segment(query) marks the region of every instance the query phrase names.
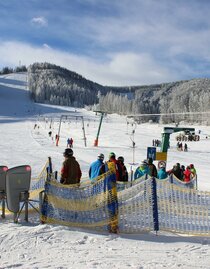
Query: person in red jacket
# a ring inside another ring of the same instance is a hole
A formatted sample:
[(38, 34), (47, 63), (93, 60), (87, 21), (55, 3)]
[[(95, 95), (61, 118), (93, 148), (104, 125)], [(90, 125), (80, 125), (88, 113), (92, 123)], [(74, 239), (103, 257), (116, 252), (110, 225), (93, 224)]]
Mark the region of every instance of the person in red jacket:
[(192, 178), (192, 173), (189, 166), (187, 166), (185, 171), (183, 172), (184, 178), (184, 182), (189, 183), (190, 183), (190, 182)]
[(61, 176), (60, 183), (65, 184), (76, 184), (80, 183), (80, 181), (82, 174), (79, 163), (78, 163), (73, 155), (73, 150), (70, 148), (66, 148), (63, 154), (63, 155), (65, 158), (61, 170)]

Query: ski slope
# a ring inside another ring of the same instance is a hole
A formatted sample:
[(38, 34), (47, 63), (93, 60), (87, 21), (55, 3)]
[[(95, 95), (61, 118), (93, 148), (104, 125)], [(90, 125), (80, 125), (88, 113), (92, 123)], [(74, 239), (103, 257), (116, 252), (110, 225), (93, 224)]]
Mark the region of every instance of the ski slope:
[[(96, 159), (98, 153), (104, 153), (106, 159), (108, 159), (109, 152), (114, 151), (117, 156), (124, 156), (126, 165), (129, 171), (136, 168), (141, 161), (146, 158), (147, 147), (152, 145), (152, 139), (161, 139), (161, 133), (164, 126), (156, 124), (144, 124), (138, 125), (127, 124), (126, 117), (108, 114), (104, 119), (101, 128), (98, 147), (93, 147), (101, 116), (84, 109), (44, 105), (31, 102), (29, 97), (26, 80), (26, 74), (12, 74), (0, 77), (0, 133), (1, 140), (0, 147), (1, 165), (5, 165), (10, 168), (18, 165), (29, 164), (32, 168), (32, 176), (36, 178), (50, 155), (52, 159), (53, 169), (59, 171), (63, 160), (63, 152), (66, 146), (67, 137), (72, 137), (74, 141), (74, 154), (81, 166), (83, 178), (87, 178), (90, 163)], [(29, 225), (21, 219), (18, 225), (13, 224), (9, 216), (0, 222), (1, 229), (0, 233), (1, 243), (0, 268), (139, 268), (210, 268), (210, 238), (186, 237), (167, 233), (163, 233), (156, 236), (152, 233), (137, 235), (117, 235), (101, 234), (60, 226), (40, 225), (36, 215), (31, 215)], [(175, 134), (171, 134), (170, 147), (168, 154), (167, 169), (171, 168), (177, 162), (186, 165), (193, 163), (197, 169), (198, 177), (198, 189), (210, 192), (209, 164), (210, 156), (210, 139), (205, 137), (210, 135), (210, 127), (202, 126), (189, 126), (201, 131), (201, 140), (197, 142), (188, 142), (189, 152), (179, 152), (176, 148)], [(67, 119), (63, 120), (60, 127), (60, 141), (57, 147), (54, 138), (59, 129), (61, 115), (68, 115)], [(84, 127), (87, 144), (85, 148), (81, 117), (84, 119)], [(132, 147), (132, 139), (136, 144), (135, 152)], [(52, 130), (52, 138), (47, 134)], [(40, 127), (33, 128), (35, 124)]]

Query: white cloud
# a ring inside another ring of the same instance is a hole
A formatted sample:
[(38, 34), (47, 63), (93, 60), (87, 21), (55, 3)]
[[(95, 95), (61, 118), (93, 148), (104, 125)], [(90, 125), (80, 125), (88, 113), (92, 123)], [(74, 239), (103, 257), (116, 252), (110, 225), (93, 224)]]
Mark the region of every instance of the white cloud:
[(44, 27), (48, 25), (48, 20), (47, 22), (46, 18), (42, 17), (35, 17), (31, 19), (31, 23), (34, 25), (41, 27)]
[(51, 48), (48, 44), (44, 43), (43, 45), (43, 49), (44, 48), (48, 49)]
[(1, 65), (17, 66), (19, 62), (27, 66), (35, 62), (47, 62), (52, 63), (76, 72), (88, 79), (103, 85), (117, 86), (134, 85), (151, 84), (164, 82), (178, 80), (178, 74), (171, 72), (159, 64), (148, 54), (137, 54), (129, 52), (119, 53), (115, 53), (107, 55), (108, 60), (102, 62), (98, 62), (94, 59), (89, 57), (76, 55), (53, 49), (46, 44), (40, 47), (36, 47), (25, 43), (15, 42), (4, 42), (0, 44), (0, 53)]

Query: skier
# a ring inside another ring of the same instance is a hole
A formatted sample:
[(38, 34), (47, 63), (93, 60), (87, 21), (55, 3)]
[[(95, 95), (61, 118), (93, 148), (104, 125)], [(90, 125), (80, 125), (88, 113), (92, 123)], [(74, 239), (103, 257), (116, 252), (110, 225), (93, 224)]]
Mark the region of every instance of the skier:
[(158, 178), (157, 177), (157, 171), (156, 167), (153, 163), (153, 160), (154, 159), (150, 158), (148, 160), (148, 166), (149, 170), (148, 174), (152, 177)]
[(134, 178), (135, 180), (143, 176), (143, 175), (147, 175), (149, 171), (147, 160), (145, 160), (141, 162), (140, 166), (137, 167), (134, 174)]
[(177, 150), (181, 149), (180, 148), (180, 144), (178, 140), (177, 145)]
[(109, 200), (108, 207), (109, 218), (108, 231), (111, 233), (117, 233), (119, 232), (118, 221), (118, 203), (117, 192), (116, 181), (117, 181), (121, 178), (122, 170), (118, 160), (116, 160), (116, 156), (114, 152), (111, 152), (109, 155), (109, 161), (106, 162), (106, 170), (108, 167), (108, 170), (113, 171), (116, 176), (110, 181), (112, 188), (111, 187), (111, 191), (112, 192), (108, 191), (108, 202)]
[(184, 176), (184, 182), (189, 183), (190, 183), (190, 182), (192, 178), (192, 173), (190, 169), (190, 166), (187, 166), (185, 171), (183, 172)]
[(70, 139), (68, 137), (67, 142), (67, 148), (71, 148), (70, 145)]
[(187, 152), (188, 151), (188, 147), (186, 143), (184, 145), (184, 151)]
[(65, 159), (62, 166), (61, 171), (61, 176), (60, 183), (65, 184), (76, 184), (80, 183), (80, 181), (82, 174), (79, 163), (78, 163), (73, 155), (73, 150), (69, 148), (68, 148), (64, 151), (63, 155)]
[(160, 179), (164, 179), (168, 177), (168, 173), (166, 172), (165, 165), (161, 164), (163, 165), (160, 165), (160, 167), (158, 171), (157, 178)]
[(118, 159), (117, 159), (121, 167), (122, 171), (122, 176), (119, 180), (119, 181), (128, 182), (128, 174), (127, 169), (124, 163), (124, 158), (123, 156), (119, 156)]
[(181, 173), (182, 177), (181, 180), (183, 181), (184, 180), (184, 176), (185, 166), (183, 165), (181, 165), (180, 170), (181, 168)]
[(192, 173), (193, 178), (195, 175), (196, 177), (197, 172), (196, 174), (196, 170), (193, 164), (190, 164), (189, 166)]
[(107, 161), (108, 170), (113, 170), (113, 171), (116, 175), (116, 181), (119, 181), (122, 177), (122, 169), (121, 165), (120, 165), (118, 160), (116, 160), (116, 156), (114, 152), (111, 152), (109, 155), (109, 161)]
[(98, 156), (97, 160), (93, 162), (90, 166), (89, 171), (89, 178), (92, 180), (97, 178), (98, 176), (103, 174), (104, 172), (105, 174), (105, 165), (103, 161), (104, 159), (104, 154), (100, 153)]
[(73, 138), (70, 138), (70, 148), (73, 148)]
[(180, 180), (184, 179), (183, 178), (183, 172), (180, 166), (180, 163), (176, 163), (176, 165), (174, 165), (172, 169), (169, 171), (168, 170), (168, 174), (174, 174), (175, 176), (176, 177)]

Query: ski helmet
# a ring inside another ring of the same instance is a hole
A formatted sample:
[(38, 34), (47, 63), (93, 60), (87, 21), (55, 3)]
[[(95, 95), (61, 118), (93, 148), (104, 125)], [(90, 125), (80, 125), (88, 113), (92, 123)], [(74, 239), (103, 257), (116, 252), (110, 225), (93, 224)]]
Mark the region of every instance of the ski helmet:
[(98, 155), (98, 159), (103, 160), (104, 160), (104, 154), (101, 153)]
[(110, 158), (115, 158), (116, 156), (114, 152), (110, 152), (109, 157)]
[(146, 159), (142, 161), (141, 164), (142, 165), (147, 165), (148, 163), (148, 161)]
[(119, 156), (118, 159), (118, 161), (122, 161), (120, 162), (124, 163), (124, 157), (123, 156)]
[(67, 150), (66, 148), (63, 154), (64, 156), (65, 157), (73, 156), (73, 150), (71, 148), (67, 148)]

